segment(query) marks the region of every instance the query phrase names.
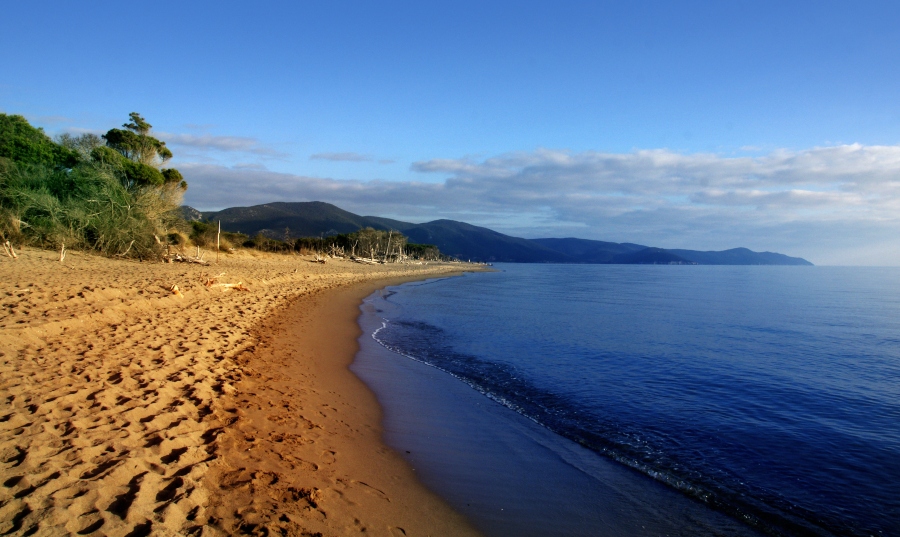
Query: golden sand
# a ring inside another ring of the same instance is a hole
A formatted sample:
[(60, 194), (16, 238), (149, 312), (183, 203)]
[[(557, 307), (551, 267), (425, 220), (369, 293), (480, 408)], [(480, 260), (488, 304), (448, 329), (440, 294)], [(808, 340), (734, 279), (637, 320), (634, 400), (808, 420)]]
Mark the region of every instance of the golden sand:
[[(235, 533), (297, 535), (475, 535), (466, 521), (420, 484), (404, 461), (381, 443), (381, 413), (373, 394), (347, 369), (357, 349), (359, 301), (383, 285), (467, 269), (460, 265), (364, 265), (334, 260), (322, 266), (303, 256), (230, 254), (211, 266), (134, 262), (70, 253), (61, 264), (56, 253), (27, 248), (18, 259), (0, 259), (0, 535), (227, 535)], [(247, 292), (206, 283), (242, 283)]]

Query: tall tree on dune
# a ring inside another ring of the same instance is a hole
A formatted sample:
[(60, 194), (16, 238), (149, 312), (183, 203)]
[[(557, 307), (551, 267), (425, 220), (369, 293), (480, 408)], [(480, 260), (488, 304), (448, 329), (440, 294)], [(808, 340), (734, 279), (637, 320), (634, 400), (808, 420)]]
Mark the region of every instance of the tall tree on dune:
[(107, 146), (114, 149), (130, 160), (148, 165), (154, 165), (158, 163), (164, 163), (172, 157), (171, 151), (166, 147), (165, 143), (149, 135), (149, 131), (153, 127), (135, 111), (129, 114), (131, 122), (123, 124), (124, 129), (111, 129), (102, 137), (107, 141)]
[(91, 153), (95, 159), (104, 161), (117, 160), (117, 156), (111, 150), (127, 160), (123, 167), (130, 181), (136, 185), (154, 185), (158, 186), (174, 184), (186, 189), (187, 185), (179, 171), (173, 168), (160, 169), (161, 165), (171, 159), (173, 155), (164, 142), (150, 135), (151, 126), (138, 112), (129, 113), (131, 122), (123, 124), (123, 129), (112, 128), (102, 136), (106, 143), (106, 148), (97, 148)]

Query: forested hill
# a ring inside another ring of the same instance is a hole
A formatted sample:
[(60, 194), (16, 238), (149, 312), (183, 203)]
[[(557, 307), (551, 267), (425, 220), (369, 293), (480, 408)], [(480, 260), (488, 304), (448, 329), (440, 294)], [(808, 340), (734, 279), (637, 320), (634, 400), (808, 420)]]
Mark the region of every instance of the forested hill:
[(548, 238), (546, 239), (532, 239), (532, 241), (559, 252), (567, 254), (579, 263), (622, 264), (687, 264), (712, 265), (813, 265), (804, 259), (771, 252), (754, 252), (746, 248), (737, 248), (721, 251), (700, 251), (680, 249), (670, 249), (654, 248), (631, 243), (615, 243), (573, 238)]
[(390, 221), (384, 223), (348, 212), (328, 203), (320, 202), (277, 202), (249, 207), (235, 207), (216, 212), (203, 212), (202, 217), (209, 220), (221, 220), (223, 229), (253, 235), (260, 233), (275, 238), (282, 239), (286, 230), (291, 237), (319, 237), (354, 232), (365, 227), (387, 230), (391, 228)]
[(527, 239), (509, 236), (486, 228), (451, 220), (439, 220), (418, 224), (370, 216), (360, 216), (324, 202), (278, 202), (250, 207), (236, 207), (214, 212), (199, 212), (187, 206), (182, 209), (186, 219), (221, 220), (223, 230), (254, 235), (261, 233), (273, 238), (296, 237), (319, 237), (352, 232), (365, 227), (402, 232), (413, 243), (436, 245), (442, 253), (464, 260), (493, 262), (628, 264), (769, 265), (813, 265), (803, 259), (770, 252), (754, 252), (745, 248), (737, 248), (720, 252), (664, 249), (629, 243), (616, 243), (574, 238)]

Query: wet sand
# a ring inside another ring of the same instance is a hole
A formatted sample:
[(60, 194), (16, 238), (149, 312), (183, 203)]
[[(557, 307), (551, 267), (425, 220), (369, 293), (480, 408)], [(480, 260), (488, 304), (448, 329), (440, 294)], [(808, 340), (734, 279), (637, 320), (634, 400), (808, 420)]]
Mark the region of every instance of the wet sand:
[[(461, 266), (369, 266), (337, 261), (320, 266), (301, 256), (231, 254), (212, 266), (134, 262), (70, 253), (63, 264), (54, 252), (26, 249), (17, 260), (0, 260), (0, 534), (165, 535), (278, 534), (291, 535), (469, 535), (477, 532), (460, 516), (418, 482), (410, 466), (381, 442), (381, 411), (373, 395), (347, 368), (357, 349), (359, 300), (386, 284), (461, 271)], [(212, 278), (218, 283), (242, 283), (247, 292), (207, 284)]]

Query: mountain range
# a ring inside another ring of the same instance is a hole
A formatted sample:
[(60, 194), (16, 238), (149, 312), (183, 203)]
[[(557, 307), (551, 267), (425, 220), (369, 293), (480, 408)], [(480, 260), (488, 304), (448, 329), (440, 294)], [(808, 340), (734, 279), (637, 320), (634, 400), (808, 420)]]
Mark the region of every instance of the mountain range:
[(651, 247), (630, 243), (617, 243), (575, 238), (527, 239), (509, 236), (486, 228), (451, 220), (439, 220), (418, 224), (371, 216), (360, 216), (324, 202), (276, 202), (249, 207), (235, 207), (213, 212), (201, 212), (187, 206), (182, 207), (182, 216), (187, 220), (221, 221), (223, 230), (243, 233), (251, 236), (261, 233), (272, 238), (297, 237), (320, 237), (353, 232), (365, 227), (399, 231), (408, 237), (410, 242), (436, 245), (442, 253), (464, 260), (491, 262), (626, 264), (751, 265), (813, 265), (804, 259), (771, 252), (754, 252), (743, 247), (722, 251), (700, 251)]

